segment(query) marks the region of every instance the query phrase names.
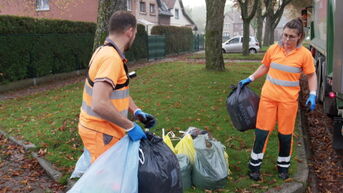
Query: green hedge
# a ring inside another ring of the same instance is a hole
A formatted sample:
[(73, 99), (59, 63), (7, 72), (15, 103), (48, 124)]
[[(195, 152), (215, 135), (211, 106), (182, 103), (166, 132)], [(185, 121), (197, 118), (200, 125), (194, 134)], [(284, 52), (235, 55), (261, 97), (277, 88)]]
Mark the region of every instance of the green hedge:
[(180, 53), (183, 52), (192, 51), (193, 47), (193, 34), (191, 29), (187, 27), (164, 26), (163, 26), (154, 26), (151, 31), (151, 34), (156, 35), (165, 35), (166, 39), (166, 54)]
[(95, 27), (96, 27), (95, 23), (85, 22), (76, 22), (64, 20), (59, 20), (43, 19), (24, 17), (10, 16), (4, 15), (0, 17), (0, 34), (31, 34), (62, 33), (95, 33)]
[[(96, 26), (94, 23), (63, 21), (65, 20), (53, 20), (11, 16), (0, 16), (0, 84), (23, 79), (45, 76), (46, 75), (72, 71), (87, 68), (92, 52), (94, 36)], [(147, 58), (147, 40), (148, 36), (143, 25), (138, 24), (136, 39), (133, 45), (129, 51), (125, 53), (130, 62), (143, 58)]]
[(92, 49), (95, 29), (95, 23), (74, 22), (58, 20), (38, 19), (24, 17), (8, 16), (0, 16), (0, 84), (27, 78), (40, 77), (45, 75), (71, 71), (85, 68), (88, 64)]
[(143, 24), (138, 24), (137, 27), (137, 32), (135, 40), (131, 48), (126, 52), (125, 53), (126, 58), (130, 61), (136, 61), (140, 59), (147, 58), (148, 51), (147, 53), (148, 45), (148, 35)]

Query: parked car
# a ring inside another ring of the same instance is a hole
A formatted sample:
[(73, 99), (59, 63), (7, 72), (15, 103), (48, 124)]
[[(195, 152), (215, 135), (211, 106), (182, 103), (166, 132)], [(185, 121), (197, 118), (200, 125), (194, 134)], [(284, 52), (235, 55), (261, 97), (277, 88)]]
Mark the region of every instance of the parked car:
[[(238, 52), (242, 52), (243, 50), (243, 36), (236, 36), (228, 40), (222, 44), (222, 51), (223, 53)], [(249, 48), (249, 52), (253, 54), (257, 53), (260, 49), (259, 43), (255, 37), (251, 36), (250, 35)]]

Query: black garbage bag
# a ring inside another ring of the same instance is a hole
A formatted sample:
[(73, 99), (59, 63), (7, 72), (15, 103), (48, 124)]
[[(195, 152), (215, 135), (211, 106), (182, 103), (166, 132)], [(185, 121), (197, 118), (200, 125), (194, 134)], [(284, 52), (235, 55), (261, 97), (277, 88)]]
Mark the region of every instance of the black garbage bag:
[(256, 127), (256, 121), (259, 102), (259, 96), (246, 86), (245, 85), (242, 89), (239, 85), (233, 87), (233, 89), (229, 95), (227, 99), (227, 109), (233, 123), (234, 127), (240, 131), (245, 131), (251, 129), (255, 129)]
[(138, 187), (139, 193), (182, 193), (182, 179), (181, 175), (180, 168), (177, 157), (163, 141), (160, 137), (156, 136), (149, 132), (146, 132), (147, 138), (140, 141), (140, 148), (143, 153), (140, 157), (141, 161), (139, 165), (138, 172)]

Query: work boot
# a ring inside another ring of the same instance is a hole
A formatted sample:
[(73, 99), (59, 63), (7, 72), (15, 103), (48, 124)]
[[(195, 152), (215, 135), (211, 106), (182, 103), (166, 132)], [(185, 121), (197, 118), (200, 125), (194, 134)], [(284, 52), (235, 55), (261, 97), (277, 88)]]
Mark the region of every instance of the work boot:
[(288, 169), (289, 168), (277, 167), (278, 169), (278, 177), (283, 180), (285, 180), (289, 178)]
[(285, 180), (289, 178), (289, 176), (288, 172), (280, 172), (278, 176), (279, 176), (280, 179)]
[(250, 178), (251, 179), (255, 181), (260, 181), (261, 180), (260, 176), (260, 172), (258, 171), (256, 171), (252, 172), (254, 171), (249, 171), (248, 175)]

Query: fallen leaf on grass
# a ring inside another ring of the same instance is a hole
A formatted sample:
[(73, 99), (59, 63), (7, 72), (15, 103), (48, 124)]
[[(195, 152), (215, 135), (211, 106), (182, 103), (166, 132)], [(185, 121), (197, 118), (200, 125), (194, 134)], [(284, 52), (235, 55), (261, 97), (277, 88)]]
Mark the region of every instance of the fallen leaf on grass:
[(289, 178), (285, 180), (283, 181), (285, 182), (290, 182), (294, 181), (293, 178)]
[(251, 184), (250, 186), (255, 188), (260, 186), (260, 184)]
[(47, 148), (43, 149), (41, 149), (38, 151), (38, 155), (42, 157), (43, 156), (47, 153)]

